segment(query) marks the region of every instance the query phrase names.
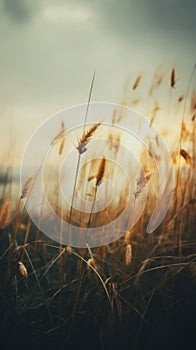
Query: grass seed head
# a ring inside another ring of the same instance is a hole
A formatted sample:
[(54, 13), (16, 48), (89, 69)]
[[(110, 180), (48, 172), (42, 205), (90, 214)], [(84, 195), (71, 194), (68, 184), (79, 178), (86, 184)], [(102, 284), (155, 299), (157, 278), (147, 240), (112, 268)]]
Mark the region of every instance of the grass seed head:
[(131, 264), (132, 258), (132, 248), (131, 244), (127, 244), (125, 252), (125, 265), (127, 266)]
[(100, 164), (96, 178), (96, 186), (99, 186), (101, 183), (104, 176), (105, 170), (106, 161), (105, 157), (103, 157)]
[(191, 164), (192, 159), (190, 155), (189, 156), (188, 152), (183, 149), (180, 150), (180, 155), (184, 158), (187, 164)]
[(173, 89), (175, 87), (176, 83), (176, 75), (175, 68), (173, 68), (171, 73), (170, 80), (170, 85)]
[(20, 261), (18, 263), (18, 269), (21, 275), (26, 278), (28, 274), (27, 270), (24, 264)]
[(82, 153), (86, 152), (87, 148), (86, 147), (89, 142), (93, 136), (95, 132), (101, 124), (101, 122), (97, 122), (99, 123), (94, 124), (88, 131), (84, 132), (82, 136), (78, 141), (78, 146), (76, 148), (80, 154), (84, 154)]
[(136, 90), (138, 87), (141, 81), (142, 75), (141, 74), (139, 75), (138, 76), (135, 81), (132, 87), (133, 90)]
[(11, 202), (8, 200), (4, 200), (4, 201), (1, 206), (0, 209), (0, 229), (2, 229), (9, 225), (11, 221)]
[(35, 176), (33, 175), (29, 177), (28, 177), (25, 182), (23, 186), (22, 191), (21, 199), (27, 197), (29, 195), (31, 191), (35, 180)]

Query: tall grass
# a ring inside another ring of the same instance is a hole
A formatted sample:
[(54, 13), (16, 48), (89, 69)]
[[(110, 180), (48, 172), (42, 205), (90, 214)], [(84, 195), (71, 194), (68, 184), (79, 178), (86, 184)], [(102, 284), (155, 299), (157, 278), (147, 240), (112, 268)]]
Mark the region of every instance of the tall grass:
[[(125, 348), (142, 349), (144, 343), (146, 328), (153, 337), (152, 326), (156, 326), (149, 313), (156, 314), (153, 308), (157, 308), (170, 320), (177, 304), (191, 300), (196, 276), (195, 227), (196, 189), (195, 171), (196, 163), (195, 115), (196, 111), (195, 93), (192, 89), (195, 67), (185, 93), (178, 95), (176, 99), (172, 96), (169, 116), (182, 103), (180, 132), (176, 135), (175, 144), (170, 149), (176, 180), (176, 187), (171, 208), (163, 223), (154, 233), (147, 235), (145, 229), (156, 200), (156, 171), (150, 154), (145, 151), (142, 155), (145, 161), (144, 170), (137, 179), (135, 194), (135, 201), (143, 193), (145, 186), (149, 184), (149, 190), (147, 206), (136, 225), (118, 240), (108, 245), (91, 249), (90, 247), (77, 249), (54, 242), (41, 233), (34, 225), (25, 210), (21, 211), (21, 203), (14, 209), (11, 198), (6, 195), (6, 182), (2, 191), (3, 196), (0, 206), (0, 287), (1, 315), (1, 338), (9, 344), (9, 331), (12, 326), (15, 340), (21, 342), (21, 327), (26, 327), (26, 333), (23, 337), (25, 344), (32, 333), (37, 337), (35, 344), (39, 343), (40, 333), (50, 340), (52, 335), (60, 348), (62, 341), (70, 346), (84, 342), (86, 337), (94, 339), (94, 348), (101, 349), (114, 348), (118, 344)], [(103, 153), (98, 168), (92, 160), (89, 173), (85, 174), (88, 182), (94, 181), (91, 212), (81, 225), (86, 226), (88, 236), (88, 228), (95, 226), (100, 222), (104, 224), (108, 214), (107, 209), (102, 216), (97, 216), (94, 212), (98, 187), (102, 185), (107, 167), (107, 172), (112, 172)], [(95, 133), (102, 126), (99, 121), (87, 129), (87, 111), (82, 135), (77, 144), (78, 157), (71, 203), (67, 217), (69, 222), (78, 222), (82, 216), (73, 208), (81, 156), (86, 150)], [(126, 94), (126, 105), (130, 106), (139, 104), (143, 97), (137, 97), (138, 103), (133, 103), (142, 83), (144, 78), (140, 75), (131, 81), (129, 87), (132, 92)], [(164, 73), (157, 70), (146, 96), (153, 102), (160, 86), (165, 84)], [(108, 133), (108, 145), (115, 160), (121, 141), (119, 135)], [(64, 134), (64, 126), (62, 123), (60, 132), (52, 143), (59, 141), (59, 155), (63, 154), (65, 145)], [(167, 78), (171, 80), (166, 89), (177, 88), (176, 71), (174, 67), (171, 72), (167, 72)], [(30, 178), (25, 184), (21, 196), (28, 197), (34, 179)], [(149, 119), (150, 125), (156, 122), (159, 105), (157, 101)], [(185, 298), (183, 286), (186, 280), (188, 284)], [(88, 102), (91, 96), (95, 77), (93, 77)], [(117, 139), (117, 147), (113, 147), (112, 141)], [(112, 209), (118, 214), (119, 206)], [(168, 105), (165, 105), (165, 114), (168, 110)], [(119, 204), (123, 202), (121, 197)]]

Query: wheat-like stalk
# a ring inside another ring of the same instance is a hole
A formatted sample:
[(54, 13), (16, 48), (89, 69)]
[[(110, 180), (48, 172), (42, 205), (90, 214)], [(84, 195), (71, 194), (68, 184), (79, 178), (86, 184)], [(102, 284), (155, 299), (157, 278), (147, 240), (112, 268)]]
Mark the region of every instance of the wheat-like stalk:
[(52, 145), (54, 145), (61, 137), (64, 133), (65, 131), (65, 127), (64, 122), (62, 119), (61, 125), (61, 129), (59, 133), (52, 139), (51, 144)]
[(88, 147), (86, 147), (88, 143), (92, 138), (95, 132), (101, 124), (101, 122), (99, 122), (95, 124), (87, 131), (83, 131), (83, 134), (81, 138), (78, 142), (78, 146), (75, 148), (78, 150), (79, 154), (77, 162), (75, 179), (71, 202), (70, 209), (69, 222), (71, 222), (71, 220), (73, 209), (73, 204), (75, 193), (78, 176), (78, 174), (80, 163), (81, 157), (84, 152), (86, 152), (87, 148)]
[[(81, 139), (78, 140), (78, 146), (75, 148), (78, 150), (79, 154), (77, 162), (75, 178), (74, 182), (74, 186), (72, 196), (70, 210), (69, 218), (69, 222), (71, 222), (73, 208), (73, 204), (75, 193), (78, 175), (79, 168), (80, 164), (81, 156), (87, 149), (87, 147), (86, 147), (88, 143), (92, 137), (97, 128), (99, 127), (101, 123), (98, 123), (92, 126), (87, 132), (85, 131), (89, 107), (92, 93), (94, 84), (95, 77), (95, 73), (94, 71), (93, 77), (91, 83), (88, 99), (87, 107), (84, 120), (83, 129), (83, 133)], [(70, 236), (70, 230), (69, 232), (69, 238)]]
[(62, 155), (64, 149), (65, 139), (63, 135), (62, 140), (59, 147), (59, 155)]
[(133, 99), (130, 104), (133, 106), (138, 105), (138, 104), (141, 100), (141, 98), (135, 98), (137, 99)]
[(191, 156), (190, 156), (186, 150), (182, 149), (180, 151), (180, 155), (184, 158), (187, 164), (191, 164), (192, 160)]
[(131, 230), (127, 230), (125, 234), (124, 239), (126, 244), (130, 244), (131, 243), (132, 235), (133, 235), (133, 231)]
[(176, 83), (176, 75), (175, 68), (173, 68), (171, 72), (170, 81), (170, 85), (173, 89), (175, 87)]
[(106, 161), (105, 157), (103, 157), (100, 163), (97, 174), (95, 177), (96, 179), (95, 189), (93, 201), (91, 210), (89, 218), (87, 225), (86, 238), (88, 234), (88, 229), (90, 226), (91, 221), (93, 212), (94, 211), (94, 207), (96, 199), (98, 186), (100, 186), (100, 185), (102, 182), (105, 172), (106, 165)]
[[(181, 131), (180, 138), (178, 156), (178, 165), (176, 177), (176, 194), (175, 199), (174, 208), (176, 208), (178, 203), (178, 191), (180, 176), (180, 167), (181, 153), (183, 138), (183, 130), (181, 126)], [(195, 72), (196, 68), (196, 62), (193, 67), (192, 71), (188, 84), (185, 95), (184, 101), (184, 105), (182, 115), (182, 125), (183, 125), (185, 117), (186, 108), (188, 99), (188, 96), (191, 86)], [(179, 255), (181, 255), (181, 245), (182, 241), (181, 238), (181, 233), (179, 233)], [(193, 138), (193, 149), (194, 147), (194, 136)], [(193, 159), (194, 157), (194, 150), (193, 152)], [(191, 109), (192, 107), (192, 101), (191, 103)], [(192, 118), (192, 121), (194, 121), (194, 118)], [(193, 135), (194, 133), (194, 127), (193, 129)], [(194, 165), (193, 166), (194, 168)]]
[(160, 111), (160, 108), (158, 102), (156, 101), (153, 109), (152, 112), (150, 123), (150, 125), (151, 127), (154, 121), (158, 111)]
[(72, 253), (72, 248), (69, 246), (66, 247), (66, 252), (71, 253)]
[(132, 258), (132, 248), (131, 244), (127, 244), (125, 252), (125, 266), (127, 266), (131, 264)]
[(138, 76), (135, 81), (132, 87), (132, 90), (136, 90), (138, 87), (141, 81), (142, 75), (141, 74), (139, 75)]
[(87, 267), (89, 271), (93, 270), (90, 268), (92, 267), (96, 269), (97, 269), (97, 266), (95, 261), (94, 258), (89, 258), (87, 262)]
[(101, 122), (97, 122), (99, 123), (94, 124), (90, 129), (83, 133), (82, 137), (78, 140), (78, 146), (75, 148), (78, 150), (79, 154), (83, 154), (87, 149), (87, 144), (89, 143), (93, 136), (95, 132), (101, 124)]
[(20, 261), (18, 263), (18, 269), (21, 275), (26, 278), (28, 274), (28, 272), (24, 264)]
[(1, 206), (0, 209), (0, 229), (2, 229), (9, 225), (11, 221), (12, 217), (11, 219), (11, 202), (8, 200), (4, 200), (4, 201)]
[(163, 73), (158, 70), (159, 71), (155, 72), (154, 78), (152, 83), (150, 87), (148, 95), (151, 96), (156, 88), (158, 88), (161, 84), (163, 80), (164, 75), (163, 74)]
[(184, 95), (181, 95), (178, 99), (178, 101), (179, 103), (183, 101), (184, 97)]
[(22, 189), (21, 199), (27, 197), (30, 193), (32, 189), (35, 179), (35, 176), (33, 175), (29, 177), (28, 177), (25, 182)]
[(193, 112), (196, 110), (196, 92), (193, 92), (191, 99), (190, 107), (190, 111)]
[(149, 180), (151, 176), (152, 175), (148, 172), (144, 173), (141, 169), (140, 175), (136, 182), (136, 191), (134, 193), (135, 198), (138, 198), (139, 196), (142, 192), (145, 186)]
[(96, 186), (99, 186), (101, 183), (104, 176), (105, 171), (106, 161), (105, 157), (103, 157), (100, 164), (97, 175), (96, 176)]

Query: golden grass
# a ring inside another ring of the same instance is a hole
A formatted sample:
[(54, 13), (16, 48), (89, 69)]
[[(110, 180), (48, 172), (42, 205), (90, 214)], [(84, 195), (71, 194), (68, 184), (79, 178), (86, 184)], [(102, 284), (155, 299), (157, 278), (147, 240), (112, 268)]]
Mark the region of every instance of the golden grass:
[(176, 73), (175, 68), (173, 68), (171, 73), (170, 80), (170, 85), (173, 89), (175, 87), (176, 83)]
[[(195, 277), (195, 227), (196, 187), (195, 172), (196, 162), (195, 93), (191, 93), (191, 83), (186, 92), (177, 96), (176, 104), (182, 106), (182, 119), (180, 123), (180, 132), (176, 137), (171, 153), (173, 159), (176, 184), (172, 205), (168, 214), (161, 226), (152, 234), (146, 235), (146, 227), (153, 209), (156, 204), (157, 188), (157, 170), (151, 155), (146, 150), (142, 150), (141, 157), (143, 168), (136, 180), (136, 188), (134, 201), (139, 200), (146, 186), (149, 185), (149, 191), (147, 205), (139, 220), (133, 228), (127, 230), (122, 238), (108, 245), (96, 248), (78, 249), (59, 245), (46, 237), (35, 227), (23, 209), (22, 214), (19, 207), (13, 209), (9, 197), (3, 199), (0, 206), (0, 232), (1, 236), (0, 257), (0, 287), (2, 303), (27, 310), (44, 310), (44, 315), (41, 319), (42, 327), (49, 332), (54, 332), (63, 325), (68, 328), (67, 337), (72, 334), (74, 321), (80, 315), (90, 315), (90, 319), (96, 319), (100, 327), (100, 342), (104, 349), (103, 328), (115, 333), (115, 322), (120, 325), (122, 320), (131, 317), (132, 323), (140, 330), (143, 323), (147, 323), (146, 313), (155, 294), (160, 290), (166, 306), (170, 301), (170, 309), (175, 303), (176, 290), (170, 287), (177, 277), (186, 272), (191, 274), (191, 282)], [(98, 223), (105, 224), (109, 215), (118, 216), (126, 200), (126, 185), (122, 196), (112, 205), (111, 212), (107, 209), (102, 213), (97, 215), (93, 213), (98, 188), (107, 176), (112, 180), (118, 180), (118, 173), (103, 154), (99, 162), (92, 161), (93, 174), (86, 173), (87, 183), (94, 179), (94, 197), (90, 211), (81, 223), (82, 227), (91, 227)], [(78, 165), (76, 169), (74, 191), (76, 187), (80, 158), (87, 150), (87, 146), (102, 123), (98, 122), (86, 130), (86, 125), (76, 148), (78, 152)], [(149, 118), (150, 126), (154, 123), (160, 108), (154, 94), (164, 81), (164, 76), (161, 71), (157, 71), (147, 94), (153, 103), (154, 108)], [(108, 135), (107, 145), (115, 160), (121, 144), (121, 136), (114, 134), (110, 131)], [(74, 193), (66, 216), (69, 222), (80, 222), (81, 214), (73, 210), (74, 198)], [(62, 139), (57, 153), (62, 156), (64, 149), (64, 125), (62, 122), (60, 133), (52, 140), (51, 145)], [(26, 181), (22, 190), (22, 198), (27, 197), (32, 189), (34, 178), (33, 176)], [(176, 71), (174, 67), (169, 77), (170, 81), (170, 88), (177, 88), (176, 79)], [(139, 90), (141, 79), (138, 75), (132, 86), (132, 91)], [(117, 123), (123, 117), (115, 112), (113, 116), (113, 124)], [(35, 313), (33, 321), (38, 322), (41, 316)], [(127, 105), (133, 104), (132, 96), (127, 101)], [(138, 105), (143, 98), (138, 98), (134, 104)], [(11, 216), (12, 210), (16, 213), (15, 218)], [(6, 314), (8, 318), (10, 312), (7, 308)], [(133, 339), (134, 331), (130, 330)], [(119, 227), (114, 227), (114, 232)], [(93, 78), (90, 95), (92, 91)], [(46, 317), (47, 321), (44, 327)]]
[(83, 133), (82, 137), (78, 140), (78, 144), (76, 148), (80, 154), (84, 153), (87, 149), (86, 147), (88, 143), (89, 143), (93, 136), (95, 132), (99, 127), (101, 124), (101, 122), (97, 122), (99, 123), (94, 124), (90, 129)]
[(33, 175), (29, 177), (28, 177), (25, 182), (22, 189), (21, 199), (27, 197), (30, 193), (32, 189), (35, 179), (35, 176)]
[(0, 207), (0, 229), (2, 229), (9, 225), (12, 219), (11, 214), (11, 201), (6, 199), (4, 199)]

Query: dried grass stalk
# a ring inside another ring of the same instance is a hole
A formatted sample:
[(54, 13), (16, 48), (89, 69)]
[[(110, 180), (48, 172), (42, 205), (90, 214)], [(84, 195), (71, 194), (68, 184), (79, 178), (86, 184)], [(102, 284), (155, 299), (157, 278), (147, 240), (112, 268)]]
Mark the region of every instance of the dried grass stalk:
[(21, 275), (26, 278), (28, 274), (28, 272), (24, 264), (20, 261), (18, 263), (18, 269)]
[(183, 149), (180, 150), (180, 155), (184, 158), (187, 164), (191, 164), (192, 160), (191, 156), (188, 154), (188, 152)]
[(61, 126), (61, 131), (55, 136), (51, 142), (51, 145), (54, 145), (57, 141), (58, 140), (59, 140), (64, 133), (65, 131), (64, 121), (62, 119)]
[(141, 98), (136, 98), (138, 99), (134, 99), (131, 101), (131, 105), (134, 106), (138, 104), (141, 100)]
[(158, 111), (160, 111), (161, 108), (160, 107), (157, 101), (156, 100), (154, 107), (152, 111), (152, 114), (150, 122), (150, 125), (151, 127), (154, 121)]
[(175, 68), (173, 68), (171, 73), (170, 80), (170, 85), (173, 89), (175, 87), (176, 83), (176, 75)]
[(89, 182), (95, 178), (97, 176), (94, 175), (92, 175), (88, 177), (88, 182)]
[(87, 263), (87, 267), (90, 272), (91, 270), (91, 266), (96, 269), (97, 269), (97, 266), (95, 261), (94, 258), (89, 258), (91, 259), (88, 259)]
[(4, 201), (1, 206), (0, 209), (0, 229), (2, 229), (9, 225), (11, 221), (11, 202), (8, 200), (4, 200)]
[(149, 96), (151, 96), (156, 88), (158, 88), (161, 84), (163, 80), (164, 75), (163, 74), (163, 73), (158, 70), (155, 74), (154, 77), (154, 79), (151, 85), (149, 92)]
[(96, 186), (99, 186), (101, 183), (104, 176), (105, 170), (106, 161), (105, 157), (103, 157), (100, 164), (96, 178)]
[(136, 79), (132, 87), (132, 90), (136, 90), (138, 87), (141, 81), (142, 75), (140, 74)]
[(141, 170), (139, 178), (137, 179), (136, 186), (136, 191), (134, 193), (135, 198), (138, 198), (142, 192), (145, 186), (149, 180), (151, 176), (152, 175), (148, 172), (145, 173)]
[(62, 140), (60, 144), (59, 151), (59, 155), (62, 155), (64, 149), (65, 139), (63, 135)]
[(190, 108), (190, 112), (193, 113), (196, 111), (196, 92), (193, 92), (191, 99)]
[(132, 230), (128, 230), (127, 232), (126, 230), (126, 233), (124, 237), (125, 241), (126, 244), (130, 244), (131, 242), (132, 237), (133, 233), (133, 231)]
[(182, 97), (181, 95), (178, 99), (178, 102), (182, 102), (184, 98), (183, 94)]
[(127, 244), (125, 254), (125, 266), (127, 266), (131, 264), (132, 258), (132, 248), (131, 244)]
[(101, 124), (101, 122), (97, 122), (99, 123), (94, 124), (88, 131), (84, 132), (81, 138), (81, 139), (78, 140), (78, 146), (76, 148), (79, 152), (80, 154), (84, 153), (87, 149), (86, 147), (89, 142), (91, 139), (93, 135), (97, 129)]
[(68, 253), (72, 253), (72, 249), (69, 245), (68, 247), (67, 245), (66, 250)]
[(31, 191), (34, 183), (35, 177), (33, 174), (32, 176), (28, 177), (23, 186), (22, 191), (21, 199), (27, 197)]

